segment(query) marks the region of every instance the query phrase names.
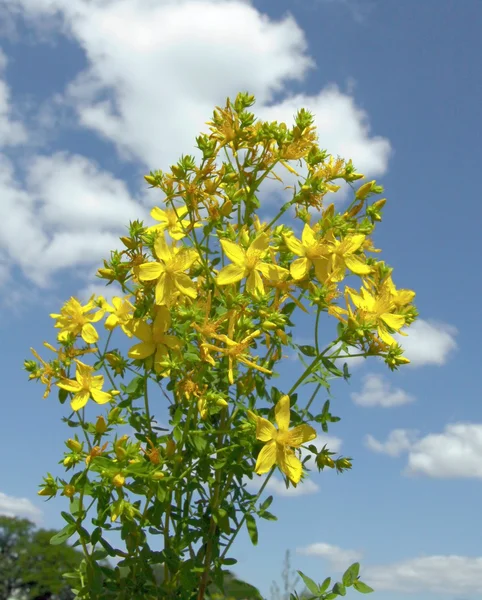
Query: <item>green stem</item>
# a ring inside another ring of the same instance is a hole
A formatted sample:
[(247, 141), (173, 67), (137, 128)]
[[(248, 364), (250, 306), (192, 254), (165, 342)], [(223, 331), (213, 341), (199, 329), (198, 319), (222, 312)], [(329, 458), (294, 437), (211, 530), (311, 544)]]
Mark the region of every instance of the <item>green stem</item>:
[(294, 392), (303, 382), (315, 369), (321, 361), (322, 359), (328, 351), (330, 349), (339, 342), (339, 338), (338, 338), (326, 347), (325, 350), (316, 357), (315, 358), (310, 365), (298, 379), (289, 391), (287, 395), (291, 396)]
[[(224, 549), (219, 559), (221, 561), (223, 560), (241, 529), (246, 519), (246, 512), (242, 518), (232, 536), (232, 537)], [(275, 467), (273, 467), (267, 476), (261, 487), (258, 492), (258, 493), (252, 502), (253, 505), (258, 501), (262, 494), (266, 486), (275, 470)]]

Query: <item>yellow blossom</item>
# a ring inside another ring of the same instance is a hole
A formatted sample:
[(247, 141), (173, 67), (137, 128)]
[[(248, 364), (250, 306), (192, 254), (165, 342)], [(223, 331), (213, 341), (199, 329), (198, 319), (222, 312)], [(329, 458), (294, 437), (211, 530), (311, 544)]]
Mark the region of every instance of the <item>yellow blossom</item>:
[[(189, 220), (185, 220), (181, 219), (188, 213), (188, 209), (185, 205), (180, 207), (170, 208), (165, 210), (155, 207), (151, 210), (151, 217), (160, 222), (152, 227), (147, 228), (147, 232), (158, 231), (162, 233), (166, 229), (172, 239), (177, 240), (184, 238), (191, 228), (191, 224)], [(194, 227), (202, 227), (202, 223), (195, 223)]]
[(155, 292), (157, 305), (167, 304), (178, 292), (191, 298), (196, 298), (197, 294), (194, 282), (189, 277), (185, 272), (189, 269), (198, 258), (197, 252), (191, 248), (183, 248), (169, 247), (162, 235), (157, 237), (154, 246), (154, 250), (159, 262), (152, 262), (141, 264), (139, 268), (139, 280), (144, 281), (158, 280)]
[(359, 293), (347, 286), (347, 291), (349, 296), (357, 310), (354, 316), (356, 322), (376, 326), (378, 334), (382, 341), (389, 345), (397, 343), (390, 333), (388, 328), (397, 332), (405, 325), (405, 317), (394, 313), (397, 308), (388, 285), (384, 285), (378, 290), (378, 294), (370, 292), (366, 287), (362, 287)]
[(304, 279), (309, 273), (312, 264), (315, 269), (315, 274), (320, 282), (324, 284), (326, 277), (326, 271), (323, 267), (323, 244), (316, 238), (315, 231), (307, 222), (303, 228), (301, 241), (296, 238), (294, 234), (284, 235), (285, 242), (291, 252), (301, 257), (293, 261), (290, 267), (290, 272), (293, 279), (298, 280)]
[(103, 308), (106, 312), (110, 313), (105, 322), (105, 326), (108, 330), (112, 331), (116, 326), (120, 326), (124, 333), (130, 337), (132, 334), (126, 326), (131, 320), (134, 309), (131, 303), (127, 300), (128, 296), (123, 299), (118, 297), (112, 297), (112, 307), (105, 300), (103, 304)]
[(134, 336), (138, 338), (141, 342), (131, 347), (128, 352), (128, 356), (134, 359), (141, 360), (154, 355), (154, 367), (157, 372), (161, 370), (159, 362), (163, 360), (170, 350), (179, 350), (181, 346), (181, 341), (174, 336), (164, 333), (170, 328), (171, 320), (169, 309), (165, 306), (158, 306), (156, 315), (152, 324), (148, 324), (144, 321), (140, 319), (133, 320), (129, 327)]
[(80, 334), (82, 338), (86, 343), (91, 344), (96, 343), (99, 336), (92, 323), (101, 320), (104, 311), (100, 310), (94, 313), (90, 312), (97, 307), (94, 301), (94, 296), (92, 296), (88, 303), (82, 306), (76, 298), (72, 297), (65, 303), (61, 310), (60, 314), (51, 314), (50, 316), (56, 320), (55, 327), (61, 329), (58, 337), (59, 341), (65, 341), (70, 333), (76, 336)]
[(255, 468), (255, 473), (262, 474), (268, 472), (276, 463), (282, 472), (286, 474), (292, 483), (296, 484), (300, 481), (302, 473), (302, 464), (291, 448), (298, 448), (302, 444), (312, 440), (317, 436), (316, 432), (311, 426), (303, 424), (289, 430), (290, 416), (290, 396), (284, 395), (279, 400), (275, 408), (275, 419), (278, 429), (268, 420), (248, 411), (249, 418), (256, 422), (256, 436), (258, 440), (266, 442), (258, 456)]
[(364, 245), (366, 236), (362, 234), (347, 235), (342, 241), (336, 239), (331, 231), (325, 239), (323, 248), (324, 260), (320, 265), (320, 269), (324, 267), (326, 271), (325, 279), (328, 279), (334, 282), (339, 282), (344, 279), (347, 268), (354, 273), (358, 275), (366, 275), (372, 271), (371, 267), (365, 263), (364, 256), (355, 253)]
[(264, 295), (264, 285), (260, 273), (269, 280), (279, 281), (285, 279), (288, 274), (287, 270), (274, 264), (263, 262), (264, 257), (268, 254), (269, 246), (269, 238), (265, 233), (261, 233), (254, 240), (245, 251), (240, 245), (225, 239), (220, 240), (221, 245), (226, 256), (231, 260), (233, 264), (228, 265), (221, 269), (217, 276), (216, 281), (218, 285), (228, 285), (240, 281), (244, 278), (247, 278), (246, 285), (246, 291), (250, 293), (257, 292)]
[(226, 347), (221, 347), (208, 343), (201, 343), (201, 349), (206, 353), (203, 358), (207, 362), (215, 366), (215, 361), (209, 354), (209, 350), (221, 353), (228, 357), (228, 380), (231, 385), (234, 384), (234, 361), (240, 362), (250, 367), (267, 374), (271, 374), (272, 372), (256, 363), (247, 351), (254, 338), (261, 334), (261, 330), (257, 330), (248, 335), (238, 343), (231, 338), (234, 334), (234, 313), (230, 319), (228, 330), (228, 336), (224, 335), (213, 335), (216, 339), (226, 344)]
[(57, 383), (58, 387), (74, 394), (71, 403), (72, 410), (77, 411), (85, 406), (91, 397), (97, 404), (104, 404), (112, 400), (113, 394), (102, 391), (104, 380), (103, 375), (93, 375), (94, 370), (93, 367), (86, 365), (78, 360), (75, 360), (77, 366), (75, 375), (76, 379), (64, 379)]

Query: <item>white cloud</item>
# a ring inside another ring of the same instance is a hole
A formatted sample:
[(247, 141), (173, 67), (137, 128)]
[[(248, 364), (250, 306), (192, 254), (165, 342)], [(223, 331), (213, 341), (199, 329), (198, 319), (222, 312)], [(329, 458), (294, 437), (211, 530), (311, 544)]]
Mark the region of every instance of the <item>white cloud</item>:
[[(383, 565), (369, 565), (364, 560), (363, 567), (362, 580), (377, 591), (388, 591), (410, 593), (469, 594), (482, 592), (482, 557), (473, 557), (453, 555), (432, 555), (421, 556)], [(354, 562), (361, 561), (364, 553), (356, 550), (344, 549), (334, 545), (319, 542), (297, 549), (297, 553), (309, 556), (318, 556), (327, 560), (333, 570), (342, 571)]]
[(21, 498), (7, 495), (7, 494), (0, 492), (0, 515), (11, 517), (16, 517), (29, 519), (31, 521), (36, 524), (40, 523), (42, 519), (42, 511), (34, 505), (31, 501), (26, 498)]
[(394, 457), (400, 456), (402, 452), (410, 450), (415, 441), (416, 436), (416, 432), (403, 429), (396, 429), (391, 432), (385, 442), (380, 442), (371, 435), (367, 435), (365, 439), (365, 445), (372, 451), (385, 454)]
[(408, 452), (407, 466), (403, 472), (408, 475), (422, 475), (434, 478), (482, 478), (482, 424), (470, 423), (447, 424), (443, 433), (433, 433), (419, 439), (417, 432), (410, 430), (398, 429), (391, 432), (385, 442), (380, 442), (370, 435), (366, 436), (365, 441), (366, 446), (373, 451), (386, 454), (393, 457), (398, 456), (403, 452)]
[(458, 347), (455, 338), (458, 330), (453, 326), (446, 324), (433, 321), (426, 321), (422, 319), (417, 319), (407, 330), (407, 336), (402, 336), (398, 334), (394, 336), (399, 344), (404, 348), (406, 357), (410, 359), (410, 365), (415, 367), (427, 365), (435, 365), (440, 366), (446, 363), (450, 354)]
[(400, 388), (392, 388), (390, 382), (384, 380), (382, 376), (374, 374), (367, 374), (363, 379), (363, 387), (361, 393), (352, 393), (351, 398), (357, 405), (368, 407), (378, 406), (385, 407), (394, 407), (413, 402), (415, 398)]
[[(15, 119), (13, 112), (13, 108), (10, 101), (10, 91), (5, 81), (0, 80), (0, 147), (4, 146), (15, 145), (25, 142), (27, 138), (27, 134), (23, 125), (20, 121)], [(7, 57), (0, 48), (0, 74), (3, 74), (7, 64)]]
[(66, 101), (74, 106), (82, 125), (111, 140), (124, 155), (136, 157), (151, 169), (165, 167), (184, 153), (193, 151), (194, 136), (206, 129), (205, 122), (211, 115), (213, 108), (241, 90), (248, 90), (256, 95), (258, 104), (256, 110), (260, 117), (291, 123), (294, 114), (302, 105), (315, 112), (322, 146), (334, 153), (353, 159), (357, 168), (376, 175), (385, 172), (390, 149), (388, 140), (371, 134), (367, 114), (357, 106), (353, 98), (331, 84), (313, 96), (297, 95), (272, 105), (273, 95), (285, 92), (290, 81), (303, 81), (315, 64), (308, 54), (305, 34), (290, 14), (275, 22), (246, 1), (186, 0), (158, 2), (142, 0), (124, 0), (113, 2), (93, 2), (85, 0), (10, 0), (14, 4), (22, 7), (26, 16), (62, 14), (64, 26), (85, 51), (88, 67), (73, 80), (67, 90)]
[(482, 478), (482, 425), (473, 423), (458, 423), (446, 425), (444, 433), (427, 435), (412, 446), (409, 452), (406, 473), (411, 474), (419, 474), (437, 478)]
[(386, 565), (368, 566), (364, 567), (363, 580), (378, 591), (390, 591), (410, 593), (415, 593), (419, 592), (445, 594), (469, 594), (482, 592), (482, 557), (474, 557), (451, 555), (435, 555), (418, 557)]
[[(261, 119), (272, 119), (292, 124), (294, 113), (302, 106), (315, 112), (321, 146), (336, 154), (353, 159), (357, 169), (375, 176), (386, 171), (390, 150), (389, 140), (371, 134), (367, 113), (357, 106), (354, 97), (331, 84), (316, 94), (289, 96), (288, 85), (294, 81), (303, 81), (315, 65), (308, 53), (305, 35), (291, 15), (275, 21), (244, 0), (167, 0), (162, 3), (152, 0), (7, 0), (8, 8), (24, 16), (42, 38), (47, 30), (69, 36), (84, 50), (87, 66), (82, 72), (74, 74), (63, 95), (52, 89), (52, 105), (56, 111), (71, 106), (81, 126), (112, 142), (123, 158), (140, 161), (146, 169), (167, 168), (183, 154), (194, 153), (195, 136), (208, 129), (205, 123), (211, 116), (213, 108), (243, 89), (257, 95), (255, 111)], [(22, 170), (26, 183), (17, 181), (13, 166), (6, 158), (0, 159), (0, 247), (20, 267), (27, 278), (39, 285), (46, 285), (55, 271), (74, 267), (81, 277), (118, 245), (118, 236), (131, 218), (145, 218), (144, 192), (134, 200), (123, 182), (104, 171), (89, 158), (62, 152), (50, 157), (34, 155)], [(7, 85), (2, 80), (0, 90), (0, 136), (7, 143), (27, 142), (23, 125), (12, 116)], [(279, 102), (273, 103), (274, 94), (286, 96)]]
[(344, 570), (354, 562), (356, 562), (360, 560), (362, 556), (361, 552), (354, 550), (347, 550), (331, 544), (318, 542), (301, 548), (297, 548), (296, 551), (299, 554), (311, 556), (318, 556), (326, 559), (334, 570)]
[(118, 237), (124, 233), (129, 219), (146, 217), (145, 208), (131, 198), (125, 184), (108, 173), (103, 171), (93, 162), (82, 156), (58, 153), (49, 157), (41, 156), (34, 157), (26, 168), (26, 183), (25, 188), (16, 181), (12, 163), (6, 157), (0, 158), (0, 248), (9, 258), (20, 266), (25, 276), (39, 285), (47, 284), (51, 275), (61, 269), (76, 267), (91, 268), (94, 263), (101, 267), (101, 259), (109, 256), (111, 250), (121, 246)]

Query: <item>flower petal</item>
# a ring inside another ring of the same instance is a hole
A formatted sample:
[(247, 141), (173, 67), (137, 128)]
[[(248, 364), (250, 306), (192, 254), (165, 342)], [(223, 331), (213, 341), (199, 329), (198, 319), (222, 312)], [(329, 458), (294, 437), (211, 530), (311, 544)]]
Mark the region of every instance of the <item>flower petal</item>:
[(364, 262), (360, 257), (353, 255), (345, 255), (344, 260), (347, 267), (354, 273), (359, 275), (371, 273), (372, 268)]
[(153, 343), (140, 342), (142, 343), (137, 344), (133, 346), (129, 349), (128, 354), (129, 358), (138, 359), (144, 359), (153, 354), (156, 350), (156, 345)]
[(288, 395), (283, 395), (279, 400), (276, 405), (275, 410), (275, 419), (277, 424), (280, 431), (286, 431), (289, 429), (290, 415), (290, 399)]
[(157, 279), (163, 274), (165, 270), (164, 266), (157, 262), (150, 262), (148, 263), (144, 263), (139, 266), (139, 279), (142, 281), (148, 281)]
[(257, 427), (256, 430), (256, 436), (258, 440), (266, 442), (276, 439), (277, 434), (277, 430), (271, 422), (266, 419), (261, 417), (257, 417), (256, 420)]
[(229, 259), (235, 264), (240, 266), (244, 266), (246, 262), (246, 253), (242, 247), (235, 243), (229, 240), (223, 239), (220, 242), (224, 252)]
[(135, 319), (129, 324), (129, 328), (132, 333), (139, 339), (143, 342), (148, 343), (152, 343), (152, 330), (150, 326), (146, 322), (141, 319)]
[(104, 391), (103, 391), (96, 389), (91, 389), (91, 394), (94, 401), (99, 404), (104, 404), (112, 400), (112, 395)]
[(258, 474), (263, 474), (269, 471), (276, 462), (277, 446), (276, 442), (272, 440), (265, 445), (261, 450), (258, 456), (255, 468), (255, 472)]
[(154, 245), (154, 250), (157, 257), (161, 260), (165, 262), (169, 262), (173, 258), (173, 254), (171, 250), (167, 244), (163, 233), (156, 238)]
[(245, 277), (246, 271), (245, 267), (235, 264), (230, 264), (221, 269), (217, 276), (216, 281), (217, 285), (227, 285), (238, 282)]
[(158, 207), (154, 207), (151, 211), (150, 214), (152, 218), (158, 221), (159, 221), (167, 226), (168, 222), (168, 218), (166, 213), (167, 212)]
[(89, 323), (87, 323), (82, 326), (81, 335), (82, 339), (88, 344), (92, 344), (96, 343), (99, 338), (98, 334), (94, 327)]
[(180, 273), (175, 276), (174, 281), (175, 287), (183, 294), (193, 299), (197, 297), (196, 287), (194, 283), (186, 273)]
[(303, 424), (294, 428), (288, 432), (284, 438), (284, 442), (287, 446), (294, 447), (298, 447), (302, 444), (312, 440), (316, 438), (317, 434), (315, 430), (311, 426)]
[(288, 235), (285, 235), (284, 238), (286, 244), (291, 252), (292, 252), (296, 255), (304, 257), (305, 253), (305, 250), (302, 243), (292, 234)]
[(304, 278), (308, 275), (311, 264), (312, 264), (310, 260), (306, 258), (299, 258), (291, 263), (290, 268), (290, 272), (292, 277), (296, 280), (300, 280)]
[(277, 462), (282, 472), (286, 474), (289, 479), (295, 484), (299, 483), (302, 473), (302, 465), (300, 461), (293, 452), (289, 451), (285, 447), (278, 445), (277, 452)]
[(89, 391), (85, 390), (81, 390), (74, 396), (71, 402), (71, 407), (73, 411), (77, 411), (84, 407), (87, 403), (89, 399), (90, 395)]
[(81, 385), (75, 380), (70, 379), (66, 379), (66, 380), (59, 381), (57, 384), (58, 387), (65, 390), (69, 392), (76, 393), (81, 389)]

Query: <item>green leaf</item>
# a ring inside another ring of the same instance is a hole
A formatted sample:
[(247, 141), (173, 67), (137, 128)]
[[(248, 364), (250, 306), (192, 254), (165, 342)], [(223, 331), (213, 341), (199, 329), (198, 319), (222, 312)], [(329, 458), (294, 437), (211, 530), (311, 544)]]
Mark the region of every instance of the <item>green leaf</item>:
[(360, 568), (360, 563), (353, 563), (345, 572), (342, 577), (342, 581), (344, 586), (349, 587), (354, 584), (358, 577)]
[(298, 348), (305, 356), (311, 357), (315, 357), (316, 355), (316, 350), (313, 346), (307, 345), (299, 345)]
[(114, 548), (103, 538), (101, 537), (99, 540), (100, 543), (108, 554), (108, 555), (112, 557), (116, 556), (116, 552)]
[(246, 514), (246, 523), (248, 531), (251, 541), (253, 545), (257, 545), (258, 539), (258, 532), (256, 522), (254, 518), (251, 514)]
[(140, 376), (137, 376), (130, 381), (129, 385), (125, 388), (125, 392), (129, 395), (138, 394), (142, 388), (144, 384), (144, 377)]
[(75, 519), (69, 514), (64, 511), (61, 511), (61, 515), (67, 523), (74, 524), (75, 524)]
[(273, 500), (273, 496), (272, 495), (267, 498), (264, 501), (260, 506), (260, 510), (263, 511), (267, 509), (271, 504)]
[(321, 360), (326, 369), (332, 374), (338, 377), (343, 377), (343, 372), (339, 370), (336, 366), (334, 362), (324, 357)]
[(319, 589), (317, 584), (310, 578), (302, 573), (300, 570), (297, 571), (300, 576), (308, 589), (312, 594), (316, 594), (316, 596), (319, 592)]
[(75, 524), (68, 524), (61, 530), (50, 539), (50, 545), (59, 545), (65, 542), (76, 532), (76, 528)]
[(345, 587), (341, 582), (337, 582), (333, 587), (332, 592), (342, 596), (344, 596), (346, 595), (346, 591)]
[(271, 513), (267, 511), (263, 511), (259, 516), (264, 519), (272, 521), (277, 521), (277, 517)]
[(374, 591), (373, 588), (372, 588), (361, 581), (359, 580), (358, 580), (353, 583), (353, 586), (358, 592), (363, 593), (370, 593)]
[(320, 593), (324, 593), (328, 588), (331, 582), (331, 577), (327, 577), (319, 587), (319, 591)]
[(60, 404), (64, 404), (67, 399), (68, 396), (68, 392), (66, 390), (59, 388), (58, 396)]
[(231, 566), (237, 564), (237, 559), (231, 558), (225, 558), (222, 560), (222, 564), (227, 566)]

